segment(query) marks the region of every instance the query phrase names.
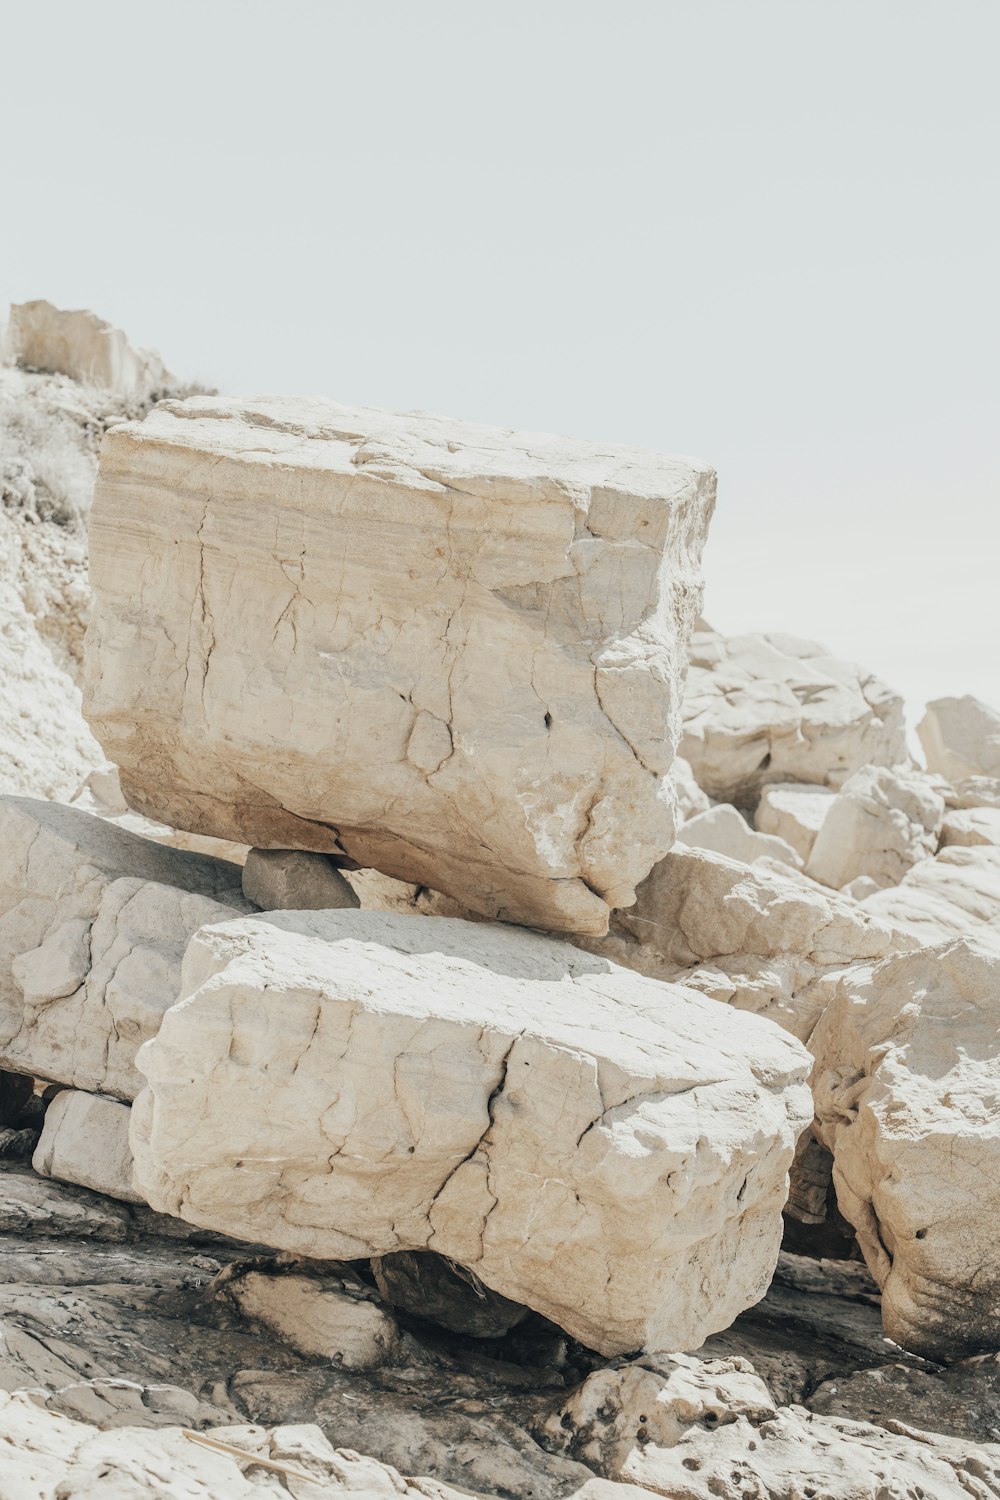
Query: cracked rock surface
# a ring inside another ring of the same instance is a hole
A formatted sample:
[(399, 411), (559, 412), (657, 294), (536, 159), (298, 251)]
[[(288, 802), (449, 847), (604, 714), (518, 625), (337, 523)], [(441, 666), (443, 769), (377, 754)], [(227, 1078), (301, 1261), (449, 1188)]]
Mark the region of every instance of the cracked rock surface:
[(953, 1359), (1000, 1345), (1000, 1261), (995, 1230), (1000, 1208), (1000, 1117), (996, 1060), (1000, 996), (1000, 954), (979, 942), (961, 939), (849, 970), (812, 1038), (817, 1132), (834, 1155), (833, 1178), (841, 1211), (853, 1225), (869, 1268), (881, 1288), (885, 1331), (900, 1345), (932, 1358)]
[(643, 974), (691, 987), (737, 1008), (765, 1016), (805, 1042), (828, 1000), (826, 977), (859, 960), (883, 957), (900, 943), (887, 925), (846, 899), (799, 876), (787, 867), (757, 863), (751, 867), (719, 854), (677, 844), (641, 884), (634, 907), (615, 913), (609, 935), (588, 946)]
[(159, 845), (76, 809), (26, 798), (0, 797), (0, 1066), (62, 1083), (131, 1100), (141, 1082), (133, 1067), (136, 1051), (158, 1028), (161, 1015), (177, 998), (181, 959), (190, 935), (201, 925), (250, 908), (239, 891), (239, 868), (227, 862)]
[(143, 423), (117, 427), (104, 442), (90, 529), (93, 616), (89, 637), (84, 710), (135, 809), (170, 825), (266, 848), (302, 848), (335, 854), (453, 896), (486, 916), (567, 931), (600, 932), (673, 839), (673, 796), (667, 776), (676, 744), (687, 638), (701, 602), (700, 553), (714, 501), (715, 473), (700, 462), (633, 449), (277, 396), (253, 402), (211, 397), (162, 402)]
[(553, 939), (450, 919), (347, 912), (269, 914), (205, 928), (193, 938), (183, 964), (181, 998), (137, 1060), (150, 1085), (133, 1106), (134, 1184), (153, 1207), (201, 1225), (315, 1258), (356, 1257), (430, 1248), (472, 1271), (491, 1290), (536, 1310), (603, 1354), (695, 1345), (763, 1295), (773, 1270), (794, 1142), (811, 1117), (805, 1049), (777, 1028), (679, 987), (665, 987)]
[(893, 765), (907, 760), (902, 698), (860, 666), (834, 658), (823, 645), (784, 634), (724, 636), (706, 628), (694, 633), (689, 648), (690, 667), (684, 699), (680, 752), (690, 763), (699, 784), (712, 798), (752, 807), (767, 783), (792, 781), (839, 787), (853, 772), (868, 764)]

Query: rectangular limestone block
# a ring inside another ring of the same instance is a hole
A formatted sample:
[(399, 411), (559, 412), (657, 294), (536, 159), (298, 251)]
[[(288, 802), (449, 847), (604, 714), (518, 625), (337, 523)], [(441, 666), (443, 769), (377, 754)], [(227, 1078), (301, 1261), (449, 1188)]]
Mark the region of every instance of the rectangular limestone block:
[(604, 1355), (695, 1348), (763, 1295), (774, 1271), (793, 1147), (812, 1116), (807, 1050), (778, 1027), (685, 989), (651, 980), (553, 938), (505, 926), (434, 917), (338, 910), (271, 913), (206, 926), (191, 940), (183, 962), (180, 999), (136, 1059), (149, 1084), (133, 1105), (131, 1132), (136, 1188), (153, 1208), (246, 1240), (326, 1261), (431, 1250), (468, 1270), (497, 1295), (535, 1310)]
[(483, 915), (570, 931), (599, 932), (673, 840), (673, 797), (666, 779), (676, 744), (686, 642), (701, 599), (700, 554), (714, 500), (714, 473), (700, 462), (638, 450), (296, 398), (200, 398), (160, 404), (143, 423), (114, 428), (105, 439), (90, 531), (94, 616), (89, 638), (85, 710), (134, 807), (173, 826), (255, 845), (328, 852), (447, 893)]

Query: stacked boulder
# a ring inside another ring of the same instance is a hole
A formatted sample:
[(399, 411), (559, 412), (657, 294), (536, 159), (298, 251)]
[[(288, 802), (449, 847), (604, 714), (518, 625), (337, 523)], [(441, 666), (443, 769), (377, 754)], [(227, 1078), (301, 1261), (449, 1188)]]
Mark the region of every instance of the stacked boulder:
[[(125, 1211), (243, 1242), (244, 1253), (211, 1284), (220, 1308), (347, 1376), (432, 1359), (410, 1330), (492, 1344), (535, 1338), (571, 1379), (534, 1431), (549, 1464), (587, 1464), (610, 1495), (618, 1482), (676, 1495), (813, 1493), (830, 1460), (837, 1499), (902, 1492), (1000, 1494), (1000, 1454), (929, 1453), (905, 1430), (879, 1448), (835, 1418), (777, 1404), (750, 1366), (696, 1352), (768, 1292), (783, 1237), (867, 1264), (891, 1339), (935, 1361), (973, 1355), (1000, 1342), (1000, 1260), (989, 1234), (989, 1187), (1000, 1079), (996, 989), (1000, 959), (1000, 783), (989, 710), (969, 699), (932, 704), (921, 730), (929, 769), (910, 761), (899, 696), (815, 643), (779, 635), (726, 638), (699, 621), (701, 548), (714, 502), (714, 474), (693, 460), (314, 400), (172, 399), (106, 435), (90, 530), (93, 603), (84, 677), (84, 713), (112, 768), (95, 771), (75, 808), (11, 795), (0, 802), (0, 1070), (20, 1123), (44, 1112), (35, 1172), (119, 1199)], [(294, 1429), (219, 1429), (220, 1455), (244, 1472), (247, 1451), (287, 1473)], [(316, 1434), (312, 1478), (338, 1493), (357, 1476)], [(149, 1448), (149, 1462), (190, 1477), (173, 1437)], [(4, 1408), (5, 1433), (40, 1425), (16, 1403)], [(406, 1481), (374, 1469), (365, 1480), (401, 1494)]]

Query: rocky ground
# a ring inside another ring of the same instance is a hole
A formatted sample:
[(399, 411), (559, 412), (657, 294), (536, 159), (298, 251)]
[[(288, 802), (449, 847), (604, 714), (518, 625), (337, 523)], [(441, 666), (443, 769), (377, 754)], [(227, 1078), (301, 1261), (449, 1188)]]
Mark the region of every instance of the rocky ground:
[[(166, 406), (152, 427), (111, 442), (95, 532), (98, 621), (85, 653), (87, 521), (101, 433), (161, 395), (167, 372), (96, 319), (35, 304), (12, 320), (11, 365), (0, 368), (3, 583), (0, 870), (0, 1500), (252, 1495), (633, 1496), (637, 1489), (684, 1500), (875, 1500), (1000, 1496), (1000, 1179), (995, 1168), (1000, 1070), (1000, 715), (969, 698), (932, 703), (918, 729), (925, 765), (909, 754), (901, 699), (868, 672), (790, 635), (723, 637), (696, 618), (698, 552), (711, 507), (708, 469), (504, 434), (283, 403)], [(405, 498), (388, 556), (409, 558), (409, 582), (380, 582), (356, 480)], [(338, 587), (326, 588), (330, 536), (310, 510), (315, 484), (359, 542), (363, 588), (342, 556)], [(365, 733), (329, 732), (301, 710), (342, 694)], [(438, 517), (441, 585), (430, 606), (413, 591)], [(650, 818), (664, 744), (678, 733), (672, 801)], [(86, 661), (88, 712), (125, 770), (125, 791), (82, 718), (79, 680)], [(263, 548), (240, 521), (249, 500), (278, 518)], [(461, 840), (427, 839), (444, 807), (461, 810)], [(411, 693), (380, 696), (384, 674), (415, 673)], [(500, 914), (557, 934), (482, 923)], [(531, 537), (521, 552), (507, 544), (516, 520)], [(331, 769), (349, 746), (347, 791)], [(471, 537), (494, 524), (488, 560)], [(142, 575), (154, 551), (174, 572)]]

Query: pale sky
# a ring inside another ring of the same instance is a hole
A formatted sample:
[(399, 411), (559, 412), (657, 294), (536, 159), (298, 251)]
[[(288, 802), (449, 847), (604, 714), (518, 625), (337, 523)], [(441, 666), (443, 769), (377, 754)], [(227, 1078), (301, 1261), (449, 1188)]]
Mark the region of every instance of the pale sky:
[(4, 63), (1, 93), (0, 298), (89, 307), (160, 351), (175, 370), (233, 393), (301, 392), (697, 454), (719, 468), (719, 506), (705, 557), (707, 617), (725, 631), (776, 629), (812, 637), (876, 670), (911, 700), (971, 691), (1000, 706), (1000, 463), (996, 436), (1000, 398), (1000, 4), (995, 0), (362, 0), (34, 0), (0, 0)]

